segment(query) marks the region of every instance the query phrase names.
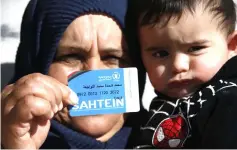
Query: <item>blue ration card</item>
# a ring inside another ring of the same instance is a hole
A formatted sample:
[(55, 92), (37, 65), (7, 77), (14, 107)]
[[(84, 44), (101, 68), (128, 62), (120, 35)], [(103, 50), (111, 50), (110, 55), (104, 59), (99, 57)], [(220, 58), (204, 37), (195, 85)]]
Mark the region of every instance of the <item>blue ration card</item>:
[(81, 71), (74, 74), (68, 79), (68, 86), (78, 95), (79, 101), (77, 105), (71, 106), (69, 108), (69, 112), (70, 116), (82, 116), (102, 114), (113, 114), (129, 112), (136, 112), (140, 110), (139, 93), (137, 68), (119, 68), (117, 69), (94, 70), (88, 71)]

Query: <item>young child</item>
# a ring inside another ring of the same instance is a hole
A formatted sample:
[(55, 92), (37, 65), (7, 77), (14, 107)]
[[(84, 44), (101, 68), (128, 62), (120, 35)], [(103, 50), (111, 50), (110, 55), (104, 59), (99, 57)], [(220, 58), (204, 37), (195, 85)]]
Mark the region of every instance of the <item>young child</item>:
[(148, 120), (141, 129), (136, 148), (237, 148), (237, 61), (237, 35), (235, 31), (236, 14), (234, 0), (135, 0), (131, 2), (127, 19), (127, 32), (128, 42), (136, 55), (140, 54), (144, 67), (148, 74), (152, 84), (156, 91), (157, 95), (153, 100), (150, 106)]

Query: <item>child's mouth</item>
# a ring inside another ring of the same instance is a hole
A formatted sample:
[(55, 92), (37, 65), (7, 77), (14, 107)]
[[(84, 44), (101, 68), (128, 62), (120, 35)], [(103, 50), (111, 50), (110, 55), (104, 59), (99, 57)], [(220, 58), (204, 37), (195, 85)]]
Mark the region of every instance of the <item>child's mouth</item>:
[(171, 88), (181, 88), (186, 87), (190, 85), (191, 85), (191, 80), (176, 80), (178, 81), (173, 81), (169, 83), (168, 82), (168, 87)]

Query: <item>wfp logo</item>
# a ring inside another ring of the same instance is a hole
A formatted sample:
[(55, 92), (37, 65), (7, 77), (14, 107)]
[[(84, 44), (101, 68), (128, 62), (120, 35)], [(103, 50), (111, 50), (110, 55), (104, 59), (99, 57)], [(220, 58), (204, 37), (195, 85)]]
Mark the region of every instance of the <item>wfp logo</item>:
[(115, 80), (119, 80), (120, 78), (120, 74), (118, 72), (114, 72), (112, 75), (112, 78)]
[(99, 83), (100, 82), (105, 81), (115, 80), (113, 81), (119, 81), (120, 77), (120, 74), (118, 72), (114, 72), (111, 76), (98, 76)]

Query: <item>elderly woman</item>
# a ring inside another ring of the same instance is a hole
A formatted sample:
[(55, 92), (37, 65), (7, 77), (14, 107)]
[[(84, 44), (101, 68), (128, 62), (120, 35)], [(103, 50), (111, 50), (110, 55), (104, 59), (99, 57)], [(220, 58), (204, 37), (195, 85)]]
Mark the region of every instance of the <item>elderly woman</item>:
[[(124, 24), (127, 2), (126, 0), (31, 0), (26, 9), (23, 19), (21, 31), (21, 39), (16, 58), (15, 74), (11, 84), (4, 88), (1, 95), (2, 101), (2, 131), (1, 135), (2, 139), (1, 143), (4, 148), (29, 148), (33, 149), (44, 148), (53, 148), (57, 149), (70, 148), (127, 148), (132, 142), (132, 128), (135, 129), (135, 125), (140, 123), (136, 122), (136, 116), (132, 117), (124, 114), (116, 114), (78, 117), (70, 117), (68, 114), (67, 105), (74, 104), (72, 100), (74, 93), (67, 87), (68, 77), (74, 71), (125, 67), (134, 66), (125, 42), (123, 34)], [(144, 75), (140, 74), (140, 93), (142, 93), (144, 85)]]

